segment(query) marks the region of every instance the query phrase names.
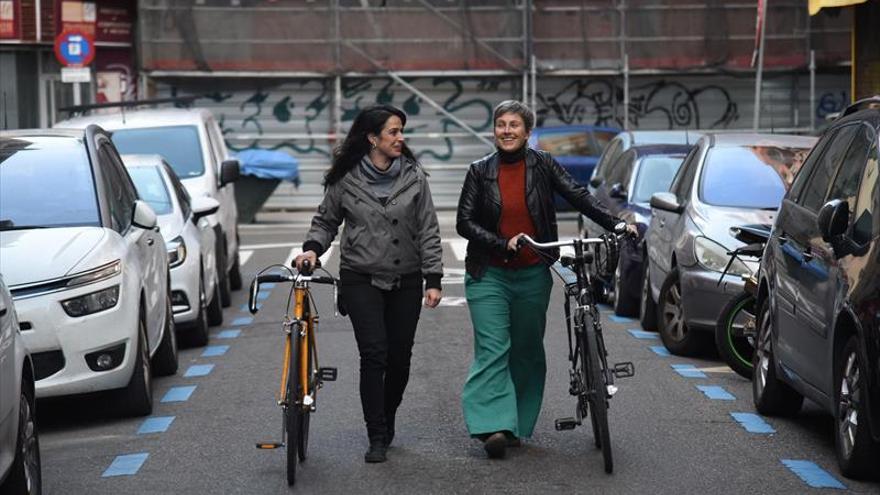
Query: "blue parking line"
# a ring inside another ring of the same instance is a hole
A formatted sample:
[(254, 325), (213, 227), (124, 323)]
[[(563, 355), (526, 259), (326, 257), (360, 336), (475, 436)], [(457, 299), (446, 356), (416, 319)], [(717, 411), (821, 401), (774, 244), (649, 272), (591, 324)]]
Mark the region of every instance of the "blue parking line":
[(214, 345), (205, 347), (201, 355), (203, 357), (213, 357), (220, 356), (226, 353), (230, 346), (228, 345)]
[(136, 474), (146, 460), (149, 454), (147, 453), (138, 453), (134, 454), (122, 455), (116, 457), (108, 468), (103, 472), (102, 477), (107, 477), (133, 475)]
[(182, 402), (188, 400), (196, 388), (196, 386), (183, 386), (173, 387), (166, 392), (165, 396), (161, 400), (161, 402)]
[(270, 290), (276, 287), (276, 283), (261, 283), (260, 286), (261, 289), (270, 289)]
[(246, 326), (253, 322), (253, 317), (247, 316), (242, 316), (244, 317), (239, 317), (234, 320), (233, 319), (232, 325), (235, 326)]
[(671, 367), (680, 375), (684, 377), (691, 378), (706, 378), (707, 376), (702, 371), (698, 369), (692, 364), (672, 364)]
[(225, 339), (229, 339), (236, 338), (241, 335), (241, 330), (235, 329), (230, 329), (226, 330), (223, 330), (216, 335), (216, 338)]
[(137, 434), (159, 433), (164, 432), (168, 429), (175, 418), (174, 416), (165, 416), (161, 417), (151, 417), (146, 419), (138, 429)]
[(667, 349), (663, 346), (650, 346), (650, 350), (652, 351), (656, 354), (662, 356), (671, 356), (671, 355)]
[(751, 433), (771, 434), (777, 431), (759, 415), (752, 413), (731, 412), (731, 415), (735, 420), (743, 426), (745, 430)]
[(271, 296), (271, 292), (267, 291), (259, 291), (257, 295), (257, 300), (259, 301), (263, 301), (267, 299)]
[(616, 315), (609, 315), (608, 317), (612, 322), (619, 323), (631, 323), (635, 321), (631, 318), (618, 316)]
[(706, 386), (698, 385), (697, 388), (705, 394), (709, 399), (718, 400), (727, 400), (732, 401), (736, 399), (733, 395), (726, 391), (723, 387), (719, 386)]
[(659, 335), (654, 332), (649, 332), (637, 329), (629, 329), (626, 331), (634, 337), (638, 339), (658, 339)]
[(814, 463), (806, 460), (796, 460), (782, 459), (781, 462), (790, 470), (809, 486), (815, 488), (825, 488), (846, 489), (846, 486), (839, 481), (826, 471)]
[(202, 365), (193, 365), (189, 367), (183, 376), (186, 377), (199, 377), (208, 375), (212, 370), (214, 366), (213, 364), (206, 364)]

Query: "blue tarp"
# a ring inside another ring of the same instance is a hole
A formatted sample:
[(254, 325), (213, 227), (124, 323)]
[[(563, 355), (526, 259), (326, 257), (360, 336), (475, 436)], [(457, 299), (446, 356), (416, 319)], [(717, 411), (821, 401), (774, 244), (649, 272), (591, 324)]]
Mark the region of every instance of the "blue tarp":
[(284, 152), (261, 149), (248, 149), (236, 153), (241, 165), (240, 174), (265, 179), (272, 179), (287, 180), (293, 182), (298, 186), (300, 182), (298, 167), (298, 160)]

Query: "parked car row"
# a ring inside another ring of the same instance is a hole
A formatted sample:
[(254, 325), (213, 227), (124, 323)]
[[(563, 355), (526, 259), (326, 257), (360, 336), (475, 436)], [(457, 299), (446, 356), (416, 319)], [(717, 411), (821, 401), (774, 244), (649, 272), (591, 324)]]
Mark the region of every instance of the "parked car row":
[[(837, 457), (844, 476), (871, 477), (880, 458), (880, 281), (880, 214), (880, 196), (878, 154), (880, 127), (880, 97), (853, 106), (818, 139), (813, 137), (741, 133), (704, 133), (692, 146), (662, 142), (686, 142), (687, 137), (663, 132), (653, 136), (658, 143), (622, 132), (609, 144), (594, 173), (590, 188), (614, 213), (639, 226), (640, 241), (621, 246), (616, 266), (601, 262), (608, 253), (597, 252), (593, 270), (597, 298), (609, 297), (618, 316), (638, 316), (645, 330), (657, 330), (667, 350), (678, 355), (696, 355), (715, 343), (714, 332), (721, 310), (744, 291), (745, 279), (759, 285), (750, 324), (742, 325), (743, 338), (754, 346), (752, 382), (756, 409), (763, 414), (796, 414), (806, 396), (834, 415)], [(744, 246), (742, 229), (771, 231), (762, 256), (732, 258), (731, 251)], [(585, 235), (601, 232), (598, 227), (584, 220)]]
[[(238, 178), (238, 161), (230, 160), (213, 117), (205, 110), (148, 110), (61, 122), (63, 128), (0, 132), (0, 367), (0, 489), (39, 494), (40, 476), (38, 439), (35, 420), (36, 399), (95, 393), (110, 393), (120, 414), (140, 416), (153, 412), (152, 377), (175, 374), (178, 368), (178, 335), (196, 346), (208, 343), (208, 326), (223, 323), (223, 307), (231, 304), (230, 289), (241, 287), (235, 202), (232, 183)], [(119, 148), (139, 154), (120, 155)], [(110, 131), (93, 123), (100, 119)]]

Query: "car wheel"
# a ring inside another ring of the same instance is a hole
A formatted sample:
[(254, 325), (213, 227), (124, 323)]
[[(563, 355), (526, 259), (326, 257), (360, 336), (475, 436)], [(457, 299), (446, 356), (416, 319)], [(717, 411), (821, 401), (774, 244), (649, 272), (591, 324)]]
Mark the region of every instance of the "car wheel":
[[(188, 340), (191, 345), (199, 347), (206, 345), (209, 339), (209, 331), (208, 327), (210, 318), (209, 308), (206, 300), (205, 289), (203, 278), (200, 277), (199, 292), (199, 313), (194, 323), (193, 327), (188, 334)], [(215, 293), (216, 301), (216, 305), (219, 309), (219, 297)], [(222, 308), (221, 311), (221, 322), (222, 320)]]
[(697, 354), (701, 347), (700, 335), (687, 326), (683, 310), (683, 302), (678, 267), (671, 270), (661, 288), (658, 304), (660, 309), (659, 333), (664, 346), (674, 355), (689, 356)]
[(213, 295), (210, 302), (207, 306), (207, 321), (209, 325), (214, 326), (221, 325), (223, 322), (223, 310), (221, 300), (222, 298), (220, 284), (219, 280), (215, 280)]
[(851, 478), (865, 478), (875, 474), (876, 460), (880, 458), (880, 444), (872, 441), (867, 412), (867, 375), (859, 354), (857, 336), (851, 336), (836, 358), (834, 370), (836, 407), (835, 414), (835, 441), (838, 463), (843, 474)]
[(222, 247), (223, 251), (216, 256), (217, 264), (218, 281), (220, 289), (220, 301), (223, 308), (231, 306), (231, 290), (229, 277), (229, 273), (226, 268), (225, 242)]
[(166, 315), (164, 325), (163, 337), (153, 359), (153, 367), (157, 376), (167, 376), (175, 374), (178, 369), (178, 348), (176, 334), (176, 329), (173, 318), (173, 314), (170, 300), (170, 296), (166, 295)]
[(241, 289), (243, 285), (242, 277), (240, 267), (240, 258), (238, 253), (236, 251), (234, 263), (229, 273), (230, 285), (231, 289), (236, 291)]
[(613, 307), (615, 315), (628, 317), (638, 314), (638, 299), (632, 293), (632, 289), (626, 286), (622, 283), (621, 270), (622, 263), (619, 262), (614, 274), (614, 305)]
[(649, 262), (647, 256), (645, 256), (644, 269), (642, 280), (641, 295), (639, 313), (639, 319), (643, 329), (649, 331), (657, 331), (657, 317), (658, 309), (651, 292), (649, 273)]
[(0, 488), (0, 492), (4, 493), (33, 495), (41, 493), (41, 466), (38, 435), (35, 420), (35, 398), (29, 383), (22, 383), (20, 395), (19, 418), (17, 437), (15, 448), (15, 456), (5, 483)]
[(801, 408), (804, 397), (787, 384), (778, 379), (772, 341), (772, 320), (768, 301), (765, 299), (760, 305), (757, 315), (757, 340), (753, 360), (754, 367), (752, 381), (753, 400), (756, 410), (763, 415), (777, 415), (788, 416), (796, 414)]
[(122, 392), (119, 402), (123, 414), (134, 416), (143, 416), (151, 414), (153, 402), (152, 391), (151, 363), (149, 357), (149, 351), (146, 336), (146, 327), (142, 317), (139, 321), (138, 336), (135, 350), (135, 361), (132, 376), (128, 385)]

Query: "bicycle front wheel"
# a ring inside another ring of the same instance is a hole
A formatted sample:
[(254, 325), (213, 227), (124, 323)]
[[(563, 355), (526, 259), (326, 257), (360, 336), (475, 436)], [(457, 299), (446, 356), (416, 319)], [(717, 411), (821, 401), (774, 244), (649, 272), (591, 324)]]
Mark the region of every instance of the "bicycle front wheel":
[(286, 446), (286, 470), (288, 486), (295, 484), (298, 456), (298, 449), (301, 427), (302, 412), (301, 401), (301, 388), (299, 374), (299, 354), (301, 350), (298, 334), (298, 329), (294, 327), (294, 333), (289, 337), (291, 349), (287, 375), (286, 406), (284, 410), (285, 420)]
[(608, 406), (607, 393), (607, 385), (599, 354), (599, 343), (595, 330), (585, 325), (584, 329), (586, 344), (586, 352), (589, 359), (585, 362), (588, 375), (588, 387), (587, 391), (594, 436), (597, 446), (602, 450), (605, 472), (610, 474), (613, 470), (613, 461), (607, 410)]
[[(299, 461), (302, 462), (306, 460), (308, 447), (310, 416), (311, 408), (301, 408), (301, 417), (298, 425), (299, 429), (297, 447)], [(313, 336), (312, 331), (313, 327), (309, 329), (309, 335), (306, 341), (308, 345), (299, 352), (307, 354), (307, 361), (306, 365), (309, 388), (315, 400), (317, 395), (315, 390), (316, 382), (314, 378), (312, 340)]]

